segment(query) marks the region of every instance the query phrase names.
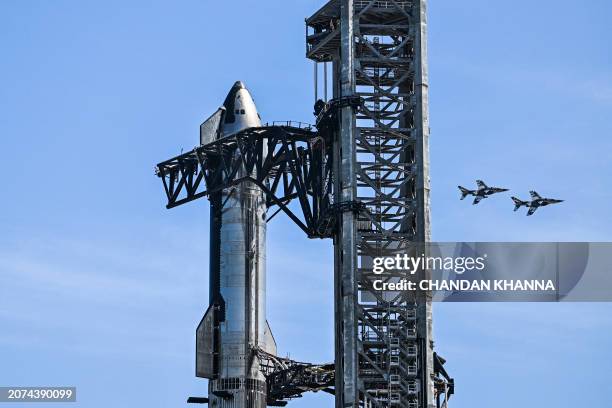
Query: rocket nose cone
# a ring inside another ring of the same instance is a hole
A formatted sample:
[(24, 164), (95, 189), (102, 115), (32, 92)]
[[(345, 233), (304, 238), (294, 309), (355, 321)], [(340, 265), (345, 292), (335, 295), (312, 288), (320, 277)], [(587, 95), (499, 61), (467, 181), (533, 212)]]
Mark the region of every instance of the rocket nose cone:
[(235, 101), (243, 92), (240, 91), (246, 91), (248, 94), (248, 91), (243, 81), (236, 81), (233, 85), (228, 94), (224, 102), (223, 106), (228, 110), (233, 110), (233, 108)]
[(236, 81), (232, 87), (225, 100), (223, 105), (226, 111), (225, 117), (221, 129), (222, 133), (227, 136), (228, 135), (248, 128), (261, 126), (261, 120), (252, 97), (245, 85), (242, 81)]
[(238, 93), (241, 89), (235, 84), (234, 84), (227, 95), (225, 100), (223, 104), (227, 111), (232, 111), (236, 97)]

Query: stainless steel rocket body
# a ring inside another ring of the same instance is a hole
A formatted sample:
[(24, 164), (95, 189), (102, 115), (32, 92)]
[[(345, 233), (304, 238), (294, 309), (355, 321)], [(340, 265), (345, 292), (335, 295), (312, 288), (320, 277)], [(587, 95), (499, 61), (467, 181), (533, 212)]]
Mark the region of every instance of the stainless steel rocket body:
[[(266, 197), (262, 189), (252, 182), (246, 181), (211, 196), (210, 307), (203, 321), (207, 318), (212, 308), (216, 311), (213, 331), (197, 337), (212, 338), (211, 350), (214, 360), (209, 383), (209, 406), (220, 408), (266, 408), (265, 378), (261, 372), (253, 350), (260, 348), (276, 354), (276, 347), (266, 320)], [(220, 128), (220, 138), (248, 128), (261, 126), (261, 122), (251, 95), (241, 82), (236, 82), (224, 103), (225, 115)]]
[(266, 237), (265, 216), (266, 211), (265, 198), (260, 188), (248, 181), (222, 193), (223, 203), (221, 209), (219, 275), (219, 293), (224, 302), (224, 320), (219, 323), (219, 333), (220, 347), (218, 378), (210, 381), (209, 386), (210, 406), (229, 408), (265, 407), (265, 380), (259, 369), (259, 364), (253, 353), (255, 347), (267, 348), (265, 342), (266, 321), (265, 316), (265, 241)]

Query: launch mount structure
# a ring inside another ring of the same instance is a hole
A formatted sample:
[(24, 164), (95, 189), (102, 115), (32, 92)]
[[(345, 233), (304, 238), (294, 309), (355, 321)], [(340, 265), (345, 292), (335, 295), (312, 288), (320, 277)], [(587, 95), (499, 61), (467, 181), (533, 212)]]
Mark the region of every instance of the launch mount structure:
[[(265, 193), (269, 213), (268, 222), (279, 212), (284, 212), (311, 238), (334, 238), (335, 333), (335, 360), (333, 365), (314, 365), (277, 358), (261, 350), (253, 350), (265, 372), (268, 406), (279, 406), (309, 390), (321, 390), (335, 394), (336, 408), (439, 408), (447, 406), (449, 396), (454, 393), (454, 382), (443, 368), (444, 360), (433, 351), (432, 302), (429, 292), (380, 292), (373, 288), (372, 259), (411, 251), (415, 243), (430, 242), (429, 128), (426, 0), (331, 0), (306, 21), (307, 58), (314, 61), (317, 80), (320, 65), (324, 64), (325, 100), (328, 85), (327, 72), (330, 65), (332, 98), (315, 104), (316, 128), (285, 123), (253, 128), (202, 145), (189, 152), (157, 165), (157, 174), (163, 180), (169, 209), (247, 181), (259, 186)], [(384, 275), (390, 281), (400, 276)], [(204, 398), (192, 402), (209, 402)]]

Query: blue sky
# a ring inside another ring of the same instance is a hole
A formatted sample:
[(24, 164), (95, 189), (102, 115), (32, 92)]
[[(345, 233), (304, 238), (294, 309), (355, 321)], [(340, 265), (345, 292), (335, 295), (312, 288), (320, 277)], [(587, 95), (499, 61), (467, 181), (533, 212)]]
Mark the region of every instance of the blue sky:
[[(211, 2), (207, 1), (4, 1), (0, 2), (0, 146), (4, 178), (0, 214), (0, 385), (77, 385), (80, 407), (180, 406), (188, 395), (206, 395), (205, 382), (194, 378), (194, 329), (207, 305), (208, 211), (206, 200), (165, 211), (163, 189), (153, 173), (154, 164), (196, 144), (199, 124), (220, 104), (234, 81), (241, 79), (250, 87), (264, 120), (312, 120), (312, 66), (305, 58), (303, 19), (321, 5), (320, 1)], [(527, 3), (468, 1), (429, 1), (433, 236), (436, 241), (611, 241), (612, 219), (608, 204), (612, 198), (612, 74), (610, 17), (612, 5), (606, 0), (543, 0)], [(612, 307), (608, 304), (447, 304), (435, 306), (436, 345), (458, 383), (453, 407), (541, 407), (612, 406), (603, 369), (612, 363), (608, 348), (612, 338)], [(309, 241), (288, 220), (278, 217), (268, 226), (269, 318), (281, 352), (299, 360), (326, 361), (332, 360), (332, 258), (330, 241)], [(511, 189), (523, 198), (531, 188), (549, 196), (568, 199), (563, 205), (546, 208), (529, 218), (513, 212), (509, 197), (492, 197), (476, 207), (458, 200), (457, 184), (470, 186), (476, 178)], [(293, 407), (332, 407), (331, 397), (318, 394), (291, 403)]]

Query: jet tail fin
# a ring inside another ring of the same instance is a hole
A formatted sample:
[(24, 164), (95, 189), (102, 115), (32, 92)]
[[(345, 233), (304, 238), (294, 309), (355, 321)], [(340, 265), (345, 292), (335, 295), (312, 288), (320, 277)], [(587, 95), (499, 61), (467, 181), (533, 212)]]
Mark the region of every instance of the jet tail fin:
[(470, 192), (469, 190), (461, 186), (458, 186), (458, 187), (461, 192), (461, 200), (464, 200), (466, 197)]
[(521, 206), (526, 206), (527, 204), (527, 202), (525, 202), (515, 197), (511, 197), (515, 205), (514, 209), (515, 213)]

